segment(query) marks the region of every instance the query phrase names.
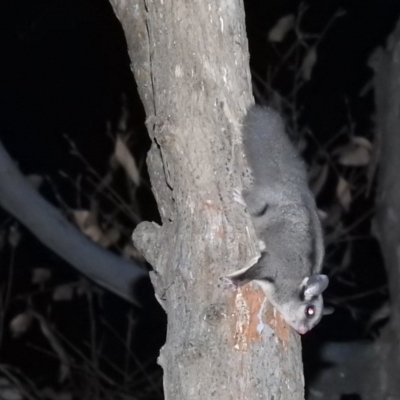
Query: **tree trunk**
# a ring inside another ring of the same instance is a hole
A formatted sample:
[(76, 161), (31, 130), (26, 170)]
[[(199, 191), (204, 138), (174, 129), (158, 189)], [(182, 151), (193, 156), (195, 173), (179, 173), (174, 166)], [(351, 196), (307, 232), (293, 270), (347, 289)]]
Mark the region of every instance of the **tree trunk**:
[(237, 291), (219, 288), (219, 277), (241, 268), (254, 254), (255, 235), (249, 217), (242, 206), (233, 202), (233, 189), (241, 187), (243, 163), (239, 122), (252, 101), (243, 5), (241, 0), (222, 1), (146, 0), (110, 0), (123, 26), (137, 84), (147, 115), (147, 127), (153, 143), (148, 158), (150, 177), (162, 220), (162, 226), (149, 222), (140, 224), (133, 236), (135, 243), (153, 267), (152, 280), (158, 298), (168, 315), (167, 341), (160, 354), (159, 361), (163, 368), (165, 398), (170, 400), (223, 399), (304, 399), (300, 338), (292, 332), (266, 301), (263, 292), (250, 284)]
[(379, 350), (382, 362), (380, 369), (380, 386), (383, 390), (381, 399), (400, 399), (400, 382), (398, 378), (400, 373), (400, 236), (400, 114), (400, 22), (390, 37), (386, 49), (378, 49), (371, 60), (376, 73), (375, 78), (376, 106), (377, 113), (376, 146), (378, 151), (379, 167), (376, 201), (375, 234), (380, 242), (388, 275), (388, 282), (391, 299), (391, 318), (379, 341)]

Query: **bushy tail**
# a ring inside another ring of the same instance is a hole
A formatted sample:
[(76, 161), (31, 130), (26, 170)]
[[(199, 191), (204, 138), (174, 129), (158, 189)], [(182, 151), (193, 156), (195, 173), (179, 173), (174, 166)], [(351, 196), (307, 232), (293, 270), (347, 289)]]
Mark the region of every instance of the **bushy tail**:
[(260, 184), (283, 183), (284, 181), (296, 179), (306, 179), (306, 173), (304, 163), (285, 132), (284, 124), (279, 114), (275, 111), (269, 108), (264, 108), (255, 105), (250, 108), (243, 122), (243, 140), (246, 157), (253, 174), (256, 184)]

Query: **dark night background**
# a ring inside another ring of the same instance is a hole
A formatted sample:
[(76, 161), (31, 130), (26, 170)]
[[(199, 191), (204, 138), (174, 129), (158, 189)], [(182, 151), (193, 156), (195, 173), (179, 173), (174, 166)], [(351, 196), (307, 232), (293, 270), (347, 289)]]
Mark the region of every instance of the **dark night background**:
[[(75, 180), (86, 168), (70, 154), (70, 147), (64, 135), (68, 136), (101, 176), (106, 174), (114, 144), (106, 128), (108, 123), (115, 134), (123, 105), (129, 109), (130, 148), (139, 164), (143, 164), (150, 143), (144, 127), (144, 113), (130, 68), (123, 31), (108, 2), (104, 0), (16, 0), (0, 4), (0, 139), (25, 174), (37, 174), (50, 177), (52, 184), (44, 183), (40, 192), (59, 207), (59, 197), (71, 208), (77, 208), (75, 189), (60, 174), (60, 170)], [(347, 13), (335, 21), (319, 45), (318, 58), (311, 80), (298, 96), (304, 109), (301, 119), (323, 144), (345, 125), (349, 110), (354, 120), (356, 134), (373, 140), (373, 91), (361, 97), (360, 93), (373, 76), (368, 66), (368, 58), (377, 46), (384, 45), (400, 14), (400, 2), (396, 0), (342, 1), (309, 1), (303, 21), (304, 30), (313, 33), (321, 33), (333, 14), (341, 8)], [(313, 375), (313, 358), (319, 345), (325, 341), (353, 340), (371, 338), (365, 327), (370, 312), (385, 300), (385, 294), (364, 297), (351, 307), (355, 314), (342, 305), (341, 298), (374, 289), (385, 284), (385, 275), (378, 246), (369, 233), (370, 219), (357, 226), (356, 234), (365, 238), (354, 243), (350, 270), (346, 279), (352, 280), (353, 285), (346, 285), (334, 278), (326, 296), (336, 307), (335, 314), (326, 318), (304, 338), (304, 353), (307, 376)], [(267, 41), (268, 31), (281, 16), (298, 12), (300, 3), (296, 1), (260, 0), (246, 0), (245, 4), (252, 70), (257, 77), (265, 77), (268, 65), (279, 61), (278, 53)], [(153, 298), (149, 287), (149, 305), (142, 311), (133, 310), (136, 327), (132, 350), (146, 366), (148, 373), (161, 378), (155, 362), (160, 347), (165, 340), (166, 318)], [(23, 230), (21, 245), (16, 257), (15, 293), (30, 291), (30, 270), (38, 266), (53, 269), (53, 283), (77, 279), (77, 274)], [(6, 333), (0, 351), (1, 362), (17, 366), (41, 386), (52, 384), (52, 372), (58, 363), (23, 343), (38, 340), (46, 347), (46, 341), (29, 332), (22, 339), (13, 339)], [(73, 303), (55, 305), (54, 322), (59, 329), (78, 340), (84, 340), (88, 322), (86, 314), (81, 312), (83, 301), (78, 299)], [(125, 332), (129, 305), (109, 293), (103, 300), (102, 316), (120, 332)], [(158, 220), (158, 215), (147, 184), (138, 191), (138, 208), (143, 220)], [(344, 222), (349, 225), (374, 206), (370, 198), (361, 200), (352, 207)], [(111, 340), (105, 344), (105, 351), (116, 356), (125, 351)], [(318, 199), (321, 209), (332, 200), (329, 187)], [(283, 75), (275, 80), (276, 88), (284, 92), (290, 84)], [(11, 304), (7, 321), (26, 305), (16, 301)], [(12, 222), (4, 212), (0, 212), (0, 229), (7, 229)], [(35, 299), (37, 307), (46, 309), (47, 296)], [(262, 79), (253, 79), (259, 94), (264, 92)], [(332, 251), (332, 265), (340, 256), (340, 246)], [(162, 398), (156, 389), (144, 398)], [(10, 258), (10, 251), (2, 250), (0, 261)], [(44, 366), (38, 373), (37, 362)], [(90, 200), (83, 200), (83, 205), (89, 206)], [(90, 195), (91, 187), (82, 188)], [(285, 43), (276, 47), (283, 51)]]

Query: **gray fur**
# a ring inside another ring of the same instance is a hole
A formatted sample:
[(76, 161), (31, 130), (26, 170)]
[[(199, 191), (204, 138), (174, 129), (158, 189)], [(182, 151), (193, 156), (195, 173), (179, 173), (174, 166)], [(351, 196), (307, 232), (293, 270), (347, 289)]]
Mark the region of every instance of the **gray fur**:
[[(257, 262), (249, 268), (237, 272), (227, 277), (234, 285), (242, 285), (252, 280), (258, 282), (265, 291), (271, 302), (281, 313), (287, 322), (300, 333), (305, 333), (317, 324), (324, 313), (321, 293), (328, 285), (328, 276), (320, 274), (324, 255), (323, 235), (314, 198), (308, 187), (305, 164), (286, 134), (282, 119), (274, 110), (253, 106), (249, 111), (244, 121), (243, 132), (244, 149), (253, 177), (253, 183), (250, 189), (243, 191), (242, 196), (253, 221), (258, 238), (265, 243), (265, 248)], [(314, 309), (313, 315), (307, 317), (306, 312), (311, 305)]]

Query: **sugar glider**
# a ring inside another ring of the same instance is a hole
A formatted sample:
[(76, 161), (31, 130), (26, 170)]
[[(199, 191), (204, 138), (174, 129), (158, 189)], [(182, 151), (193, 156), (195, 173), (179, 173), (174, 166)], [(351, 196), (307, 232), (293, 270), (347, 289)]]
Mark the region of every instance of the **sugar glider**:
[(324, 309), (322, 293), (328, 286), (329, 280), (327, 276), (321, 273), (324, 255), (323, 233), (314, 197), (308, 186), (305, 163), (285, 132), (284, 124), (279, 114), (272, 109), (254, 106), (248, 111), (243, 124), (243, 142), (245, 154), (253, 177), (252, 187), (240, 193), (251, 216), (262, 250), (260, 258), (252, 265), (225, 277), (227, 281), (239, 287), (253, 280), (259, 284), (272, 304), (282, 315), (286, 322), (300, 334), (304, 334), (315, 326), (324, 314), (331, 313), (329, 309)]

